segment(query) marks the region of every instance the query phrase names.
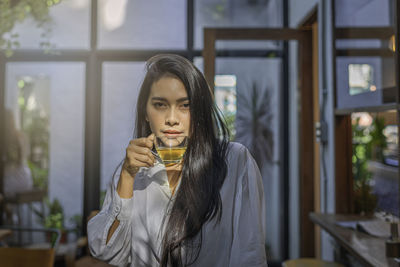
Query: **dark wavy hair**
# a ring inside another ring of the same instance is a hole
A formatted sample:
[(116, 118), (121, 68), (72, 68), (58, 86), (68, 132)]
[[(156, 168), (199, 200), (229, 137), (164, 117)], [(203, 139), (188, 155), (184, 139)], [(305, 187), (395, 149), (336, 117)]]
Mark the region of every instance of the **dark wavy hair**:
[[(229, 136), (224, 120), (214, 102), (212, 92), (203, 75), (191, 62), (182, 56), (170, 54), (160, 54), (149, 59), (146, 66), (147, 72), (141, 87), (137, 103), (137, 113), (135, 133), (136, 138), (146, 137), (152, 133), (149, 124), (146, 120), (146, 105), (153, 83), (166, 76), (177, 78), (184, 84), (189, 100), (191, 117), (187, 150), (184, 156), (180, 187), (176, 193), (165, 229), (162, 244), (162, 254), (160, 260), (160, 267), (173, 266), (188, 266), (197, 260), (201, 247), (201, 230), (204, 223), (216, 217), (216, 223), (220, 221), (222, 212), (222, 206), (220, 193), (227, 171), (227, 167), (225, 159)], [(184, 248), (186, 256), (184, 260), (181, 256)]]

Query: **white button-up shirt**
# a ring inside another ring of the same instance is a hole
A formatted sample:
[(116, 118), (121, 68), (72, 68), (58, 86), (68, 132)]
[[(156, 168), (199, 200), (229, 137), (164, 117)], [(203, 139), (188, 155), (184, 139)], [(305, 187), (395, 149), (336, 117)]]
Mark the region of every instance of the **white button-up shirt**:
[[(165, 166), (157, 162), (153, 167), (140, 169), (135, 178), (133, 189), (133, 197), (129, 199), (121, 199), (115, 190), (112, 195), (110, 187), (107, 192), (102, 210), (88, 222), (88, 232), (89, 246), (93, 256), (114, 265), (123, 266), (159, 266), (157, 259), (161, 258), (162, 238), (162, 224), (174, 200), (170, 190)], [(265, 205), (263, 185), (259, 170), (252, 156), (245, 147), (237, 143), (230, 142), (227, 153), (227, 175), (220, 191), (222, 203), (222, 214), (220, 223), (215, 224), (216, 218), (204, 224), (201, 232), (202, 236), (202, 244), (198, 259), (190, 266), (209, 267), (222, 267), (226, 266), (235, 267), (262, 267), (267, 266), (265, 248)], [(108, 231), (116, 218), (121, 222), (106, 245)], [(120, 169), (114, 178), (115, 186), (118, 182)]]

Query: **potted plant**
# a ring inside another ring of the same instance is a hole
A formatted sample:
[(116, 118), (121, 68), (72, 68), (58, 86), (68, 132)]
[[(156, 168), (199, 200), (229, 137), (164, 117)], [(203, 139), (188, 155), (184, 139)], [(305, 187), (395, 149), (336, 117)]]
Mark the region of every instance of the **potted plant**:
[[(60, 242), (64, 244), (67, 240), (67, 234), (65, 230), (64, 223), (64, 213), (63, 208), (60, 202), (57, 198), (54, 198), (52, 202), (47, 198), (45, 198), (44, 201), (46, 206), (46, 210), (44, 214), (38, 210), (34, 209), (35, 214), (39, 217), (45, 228), (59, 229), (61, 233)], [(53, 238), (55, 237), (49, 235), (48, 238), (49, 241), (54, 242)]]
[(65, 230), (64, 223), (64, 213), (63, 208), (61, 204), (57, 198), (54, 198), (52, 202), (47, 198), (45, 201), (48, 211), (48, 213), (44, 218), (44, 224), (45, 228), (50, 228), (59, 229), (61, 233), (60, 242), (61, 243), (65, 243), (67, 240), (67, 234)]

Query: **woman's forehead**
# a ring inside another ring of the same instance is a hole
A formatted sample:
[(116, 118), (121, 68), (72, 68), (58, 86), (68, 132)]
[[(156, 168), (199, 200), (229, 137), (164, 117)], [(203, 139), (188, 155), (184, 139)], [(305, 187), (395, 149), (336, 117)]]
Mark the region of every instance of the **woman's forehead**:
[(153, 83), (151, 87), (150, 94), (150, 98), (155, 97), (164, 98), (170, 100), (180, 99), (183, 98), (188, 97), (186, 90), (184, 85), (179, 79), (171, 77), (164, 77)]

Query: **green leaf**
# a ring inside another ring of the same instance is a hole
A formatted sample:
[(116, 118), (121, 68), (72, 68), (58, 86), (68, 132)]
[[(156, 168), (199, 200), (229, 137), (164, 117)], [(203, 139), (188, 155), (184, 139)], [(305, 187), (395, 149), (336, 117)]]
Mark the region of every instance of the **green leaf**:
[(12, 50), (10, 49), (6, 49), (5, 51), (5, 55), (6, 57), (10, 57), (14, 54)]

